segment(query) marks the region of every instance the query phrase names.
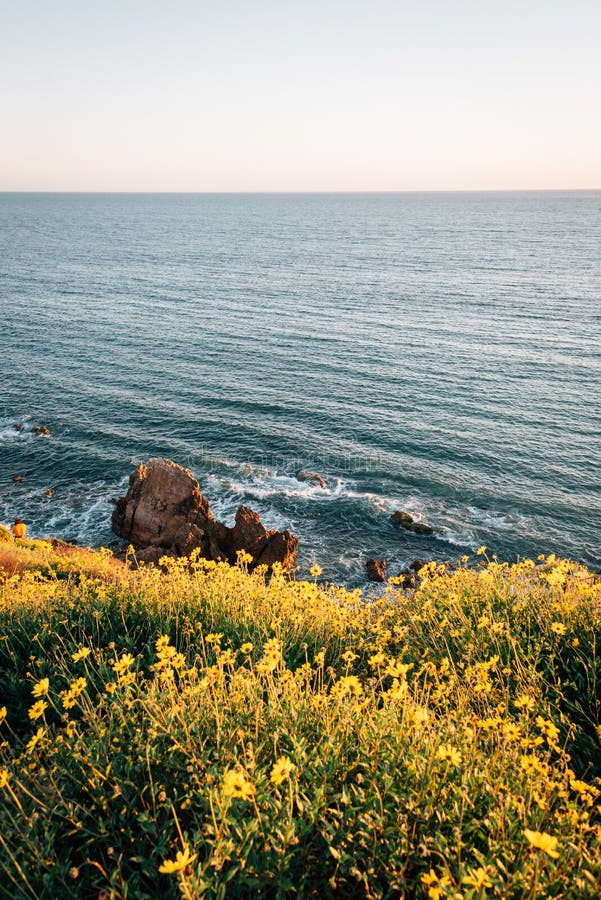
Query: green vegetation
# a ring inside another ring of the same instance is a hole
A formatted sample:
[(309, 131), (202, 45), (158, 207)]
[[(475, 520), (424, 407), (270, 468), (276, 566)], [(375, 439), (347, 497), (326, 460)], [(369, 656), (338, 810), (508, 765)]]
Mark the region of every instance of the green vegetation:
[(405, 592), (392, 585), (373, 603), (337, 587), (248, 572), (243, 553), (236, 568), (201, 560), (165, 561), (167, 569), (117, 567), (106, 552), (70, 551), (43, 542), (15, 541), (2, 542), (0, 602), (0, 895), (10, 897), (154, 898), (315, 897), (591, 898), (601, 896), (601, 583), (583, 567), (553, 558), (510, 566), (485, 557), (450, 572), (429, 563), (415, 591)]

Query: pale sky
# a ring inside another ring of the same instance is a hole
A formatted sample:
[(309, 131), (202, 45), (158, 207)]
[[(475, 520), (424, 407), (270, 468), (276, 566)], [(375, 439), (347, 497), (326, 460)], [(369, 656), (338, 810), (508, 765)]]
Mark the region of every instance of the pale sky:
[(601, 188), (601, 0), (294, 0), (97, 0), (0, 0), (0, 190), (183, 191), (290, 191), (437, 190)]

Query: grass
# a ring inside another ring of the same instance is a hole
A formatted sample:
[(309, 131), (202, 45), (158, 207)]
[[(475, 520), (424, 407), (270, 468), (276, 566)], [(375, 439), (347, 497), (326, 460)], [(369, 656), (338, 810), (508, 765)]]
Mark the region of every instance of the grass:
[(44, 542), (2, 542), (9, 558), (0, 589), (0, 897), (165, 898), (294, 897), (598, 897), (601, 893), (601, 660), (598, 647), (601, 618), (601, 583), (583, 567), (555, 557), (509, 565), (482, 557), (450, 573), (431, 563), (423, 569), (417, 590), (404, 592), (391, 582), (381, 598), (367, 602), (359, 592), (247, 570), (243, 555), (237, 568), (196, 559), (165, 562), (167, 569), (115, 567), (107, 553), (71, 552)]

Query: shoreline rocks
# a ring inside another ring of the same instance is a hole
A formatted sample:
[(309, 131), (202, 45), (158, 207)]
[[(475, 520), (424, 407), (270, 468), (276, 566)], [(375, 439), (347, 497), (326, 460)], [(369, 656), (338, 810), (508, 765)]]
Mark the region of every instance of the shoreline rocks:
[(391, 520), (394, 524), (414, 533), (428, 535), (432, 534), (434, 529), (431, 526), (421, 522), (416, 522), (410, 514), (401, 510), (396, 510), (391, 516)]
[(369, 558), (366, 563), (366, 569), (368, 580), (376, 582), (382, 582), (386, 581), (387, 559), (381, 559)]
[(305, 482), (311, 485), (318, 486), (323, 489), (327, 489), (327, 483), (324, 477), (317, 472), (305, 470), (300, 470), (296, 475), (297, 480)]
[(111, 520), (113, 530), (132, 544), (140, 561), (157, 563), (161, 556), (186, 557), (194, 550), (199, 550), (202, 557), (216, 561), (236, 562), (237, 553), (243, 550), (252, 556), (251, 569), (263, 564), (271, 569), (277, 561), (285, 570), (294, 567), (299, 540), (288, 530), (282, 532), (265, 529), (258, 514), (244, 505), (237, 510), (234, 525), (231, 529), (213, 517), (208, 499), (202, 494), (198, 482), (189, 470), (168, 459), (155, 457), (146, 464), (141, 463), (130, 477), (128, 490), (125, 496), (113, 501), (115, 505)]

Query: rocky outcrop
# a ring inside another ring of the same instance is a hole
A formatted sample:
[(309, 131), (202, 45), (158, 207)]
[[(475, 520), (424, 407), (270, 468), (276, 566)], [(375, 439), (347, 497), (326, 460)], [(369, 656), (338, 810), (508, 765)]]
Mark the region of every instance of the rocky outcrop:
[(387, 560), (385, 559), (379, 559), (371, 558), (367, 560), (366, 565), (367, 576), (369, 580), (376, 582), (384, 582), (386, 578)]
[(213, 517), (208, 499), (201, 493), (199, 484), (190, 471), (165, 458), (153, 458), (146, 465), (141, 463), (130, 477), (126, 496), (114, 501), (115, 507), (112, 516), (113, 531), (133, 544), (139, 560), (156, 563), (161, 556), (189, 556), (193, 550), (199, 550), (201, 556), (210, 560), (235, 562), (238, 551), (243, 550), (252, 556), (251, 568), (262, 564), (271, 568), (277, 561), (287, 570), (294, 565), (298, 546), (298, 539), (287, 530), (282, 532), (265, 529), (258, 514), (244, 505), (237, 510), (234, 527), (230, 528), (219, 522)]
[(418, 580), (418, 573), (425, 564), (425, 561), (421, 559), (416, 559), (409, 564), (410, 565), (398, 574), (397, 580), (402, 587), (409, 588), (416, 587)]
[(317, 472), (305, 470), (300, 470), (296, 476), (298, 480), (317, 486), (323, 489), (327, 489), (327, 483), (324, 477)]
[(391, 519), (393, 523), (407, 530), (417, 534), (429, 535), (433, 533), (433, 528), (425, 523), (420, 522), (416, 522), (410, 514), (404, 511), (398, 510), (392, 514)]
[(228, 529), (222, 544), (230, 560), (235, 559), (238, 550), (246, 550), (253, 558), (253, 565), (267, 565), (270, 569), (276, 561), (286, 569), (291, 568), (294, 564), (299, 541), (287, 530), (282, 532), (266, 530), (261, 521), (259, 515), (248, 507), (242, 506), (237, 509), (233, 528)]

